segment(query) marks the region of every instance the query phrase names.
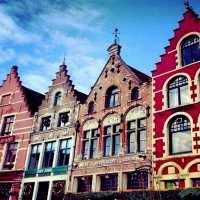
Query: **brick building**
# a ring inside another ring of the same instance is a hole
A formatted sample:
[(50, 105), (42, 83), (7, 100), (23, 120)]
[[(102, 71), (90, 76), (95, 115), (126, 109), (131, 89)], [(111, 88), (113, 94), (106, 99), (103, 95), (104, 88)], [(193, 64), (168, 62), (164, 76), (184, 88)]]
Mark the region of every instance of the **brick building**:
[(174, 30), (174, 36), (168, 41), (170, 42), (169, 46), (165, 47), (165, 53), (161, 57), (161, 61), (157, 65), (156, 69), (152, 72), (153, 94), (153, 137), (154, 171), (154, 184), (157, 189), (170, 188), (200, 186), (200, 180), (199, 176), (200, 170), (200, 116), (199, 114), (200, 106), (199, 102), (200, 98), (200, 52), (199, 48), (200, 28), (200, 21), (197, 14), (193, 10), (187, 2), (185, 4), (187, 10), (183, 15), (183, 19), (179, 23), (179, 27)]
[(25, 176), (23, 180), (23, 188), (21, 196), (23, 200), (34, 199), (40, 200), (45, 199), (52, 199), (56, 200), (63, 199), (63, 194), (68, 191), (68, 185), (70, 181), (72, 163), (74, 156), (74, 147), (76, 139), (77, 127), (78, 121), (77, 120), (80, 104), (81, 102), (85, 101), (86, 95), (76, 90), (75, 90), (69, 75), (67, 73), (67, 67), (64, 63), (59, 67), (59, 71), (56, 73), (56, 77), (52, 82), (52, 86), (49, 87), (49, 91), (45, 95), (45, 99), (43, 100), (38, 112), (35, 115), (33, 129), (31, 135), (31, 139), (27, 156), (27, 160), (25, 168)]
[(23, 86), (22, 85), (19, 77), (17, 72), (18, 68), (17, 66), (13, 66), (9, 75), (8, 73), (6, 80), (4, 80), (2, 86), (0, 86), (0, 199), (6, 200), (8, 199), (13, 200), (17, 200), (18, 198), (21, 182), (23, 176), (26, 154), (28, 147), (30, 139), (30, 134), (32, 131), (33, 118), (34, 114), (37, 110), (44, 96)]
[[(132, 189), (144, 189), (152, 187), (150, 173), (149, 175), (151, 164), (151, 78), (128, 65), (124, 62), (120, 56), (121, 46), (116, 41), (108, 48), (109, 58), (106, 64), (91, 90), (85, 104), (81, 105), (79, 116), (80, 127), (77, 137), (75, 158), (72, 176), (71, 192), (73, 193), (90, 191), (94, 192), (105, 191), (118, 191)], [(142, 175), (138, 173), (134, 174), (131, 172), (142, 168), (147, 172)]]

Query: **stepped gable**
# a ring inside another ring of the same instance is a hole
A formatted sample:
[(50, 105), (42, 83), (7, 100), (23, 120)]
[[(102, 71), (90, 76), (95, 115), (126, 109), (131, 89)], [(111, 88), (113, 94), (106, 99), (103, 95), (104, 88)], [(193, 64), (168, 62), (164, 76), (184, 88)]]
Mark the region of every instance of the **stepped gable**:
[(68, 70), (67, 71), (67, 66), (64, 62), (63, 64), (59, 66), (59, 70), (60, 71), (56, 72), (56, 78), (52, 80), (52, 84), (53, 85), (49, 86), (49, 91), (45, 93), (45, 98), (42, 103), (41, 108), (44, 108), (51, 107), (53, 99), (52, 96), (56, 89), (62, 89), (64, 85), (65, 91), (65, 96), (69, 96), (67, 97), (70, 99), (69, 95), (70, 97), (71, 95), (71, 100), (74, 100), (74, 97), (76, 101), (79, 101), (84, 102), (87, 96), (86, 94), (82, 93), (75, 89), (73, 88), (76, 87), (72, 84), (72, 80), (70, 79), (70, 75), (67, 74)]
[[(20, 81), (20, 77), (18, 75), (18, 68), (17, 66), (13, 66), (11, 69), (11, 70), (10, 74), (7, 74), (7, 79), (5, 80), (3, 80), (3, 82), (2, 86), (0, 86), (1, 89), (3, 86), (6, 87), (8, 92), (13, 91), (14, 93), (17, 89), (18, 90), (22, 92), (22, 97), (23, 97), (25, 102), (28, 107), (30, 112), (31, 112), (31, 115), (35, 115), (33, 114), (38, 110), (38, 106), (41, 105), (42, 100), (44, 99), (44, 95), (30, 89), (22, 85), (22, 81)], [(15, 80), (16, 84), (12, 84), (11, 81), (11, 80)]]

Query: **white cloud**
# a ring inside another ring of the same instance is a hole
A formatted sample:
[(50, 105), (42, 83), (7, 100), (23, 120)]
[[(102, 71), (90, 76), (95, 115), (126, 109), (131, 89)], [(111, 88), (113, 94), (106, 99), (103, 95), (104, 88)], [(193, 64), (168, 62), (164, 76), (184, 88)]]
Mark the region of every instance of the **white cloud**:
[(0, 58), (0, 63), (4, 63), (4, 62), (12, 60), (16, 55), (15, 51), (12, 49), (11, 48), (5, 49), (0, 48), (0, 54), (1, 60)]

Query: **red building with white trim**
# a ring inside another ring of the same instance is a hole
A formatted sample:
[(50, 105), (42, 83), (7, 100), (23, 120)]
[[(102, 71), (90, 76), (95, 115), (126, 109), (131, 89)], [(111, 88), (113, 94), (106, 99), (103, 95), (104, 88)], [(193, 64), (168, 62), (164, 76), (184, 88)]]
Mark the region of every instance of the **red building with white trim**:
[(179, 27), (174, 30), (174, 37), (169, 40), (170, 44), (165, 49), (165, 54), (161, 55), (161, 61), (156, 64), (156, 69), (152, 71), (153, 97), (153, 137), (154, 179), (154, 187), (158, 189), (171, 188), (185, 188), (194, 186), (200, 186), (200, 154), (200, 103), (200, 46), (199, 42), (200, 34), (200, 20), (187, 1), (185, 4), (187, 10), (183, 15), (183, 19), (179, 23)]
[(4, 80), (2, 86), (0, 86), (0, 199), (7, 200), (7, 199), (14, 200), (18, 199), (19, 192), (21, 183), (23, 176), (26, 154), (30, 139), (30, 133), (32, 132), (33, 118), (34, 113), (36, 112), (44, 96), (21, 85), (21, 82), (17, 72), (18, 66), (12, 66), (10, 74), (8, 74), (6, 80)]

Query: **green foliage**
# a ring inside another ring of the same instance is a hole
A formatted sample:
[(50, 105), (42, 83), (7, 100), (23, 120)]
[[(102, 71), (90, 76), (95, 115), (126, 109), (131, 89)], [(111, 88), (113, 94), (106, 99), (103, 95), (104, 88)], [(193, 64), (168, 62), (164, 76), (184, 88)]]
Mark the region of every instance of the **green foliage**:
[(112, 200), (116, 199), (125, 200), (181, 200), (181, 197), (180, 199), (179, 194), (180, 190), (176, 190), (156, 191), (150, 191), (146, 190), (148, 191), (140, 191), (120, 192), (115, 192), (111, 191), (101, 192), (94, 192), (75, 194), (66, 194), (65, 196), (65, 200), (88, 200), (86, 199), (95, 200)]
[(188, 196), (193, 196), (200, 197), (200, 188), (188, 188), (186, 189), (185, 189), (181, 191), (180, 191), (179, 195), (181, 199), (182, 199)]

